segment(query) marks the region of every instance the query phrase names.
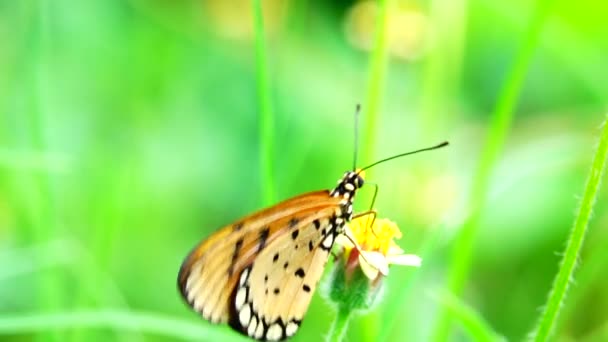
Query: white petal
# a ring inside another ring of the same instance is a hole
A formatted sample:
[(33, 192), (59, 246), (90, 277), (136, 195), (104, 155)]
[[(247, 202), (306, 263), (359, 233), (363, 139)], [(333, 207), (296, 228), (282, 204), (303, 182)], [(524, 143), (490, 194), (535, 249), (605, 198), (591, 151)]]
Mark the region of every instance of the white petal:
[(341, 234), (336, 237), (335, 243), (340, 245), (348, 249), (352, 249), (355, 247), (351, 241), (345, 236)]
[(419, 256), (411, 254), (402, 254), (400, 255), (390, 255), (386, 257), (388, 263), (393, 264), (408, 266), (420, 267), (421, 265), (422, 260)]
[(372, 266), (359, 255), (359, 264), (361, 269), (366, 276), (371, 280), (375, 280), (377, 277), (379, 272), (378, 269)]
[(399, 255), (404, 253), (404, 252), (399, 246), (391, 245), (388, 250), (387, 253), (387, 255)]
[(382, 253), (374, 251), (360, 251), (362, 256), (371, 266), (375, 268), (379, 271), (384, 275), (388, 275), (389, 271), (388, 266), (388, 262), (386, 258)]
[(344, 244), (342, 245), (348, 248), (355, 248), (359, 250), (361, 250), (360, 246), (357, 241), (354, 235), (350, 229), (348, 225), (346, 225), (345, 228), (344, 233), (338, 236), (345, 238), (343, 239), (349, 242)]

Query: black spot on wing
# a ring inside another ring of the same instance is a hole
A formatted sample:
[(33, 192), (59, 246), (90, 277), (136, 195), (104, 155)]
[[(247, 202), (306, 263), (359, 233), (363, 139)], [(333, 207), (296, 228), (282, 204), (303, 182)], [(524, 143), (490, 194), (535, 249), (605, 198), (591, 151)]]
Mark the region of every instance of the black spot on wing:
[(229, 276), (232, 276), (234, 272), (234, 267), (238, 258), (241, 249), (243, 244), (243, 239), (241, 238), (236, 242), (231, 261), (228, 271)]
[(320, 227), (320, 221), (317, 219), (313, 221), (313, 223), (315, 227), (316, 230), (317, 228), (317, 231)]
[(239, 222), (233, 225), (233, 229), (234, 231), (238, 231), (241, 230), (244, 225), (243, 222)]
[(299, 268), (295, 273), (295, 275), (301, 278), (304, 278), (305, 274), (305, 270), (304, 272), (303, 268)]
[(304, 284), (302, 288), (305, 292), (310, 292), (311, 290), (311, 288), (306, 284)]
[(270, 232), (270, 228), (268, 226), (261, 231), (260, 232), (258, 242), (259, 240), (258, 248), (258, 252), (262, 250), (265, 247), (267, 238), (268, 238)]
[(294, 239), (294, 240), (298, 237), (299, 233), (299, 229), (297, 229), (293, 231), (292, 234), (292, 239)]
[(290, 228), (292, 228), (296, 226), (299, 222), (299, 219), (295, 218), (293, 218), (289, 220), (288, 224)]

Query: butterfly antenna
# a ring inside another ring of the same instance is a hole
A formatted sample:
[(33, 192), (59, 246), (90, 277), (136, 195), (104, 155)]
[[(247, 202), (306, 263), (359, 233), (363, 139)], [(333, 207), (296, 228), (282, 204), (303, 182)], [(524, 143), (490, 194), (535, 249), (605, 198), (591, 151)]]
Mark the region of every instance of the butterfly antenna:
[(420, 149), (408, 152), (395, 155), (375, 162), (367, 166), (360, 169), (359, 173), (365, 170), (375, 166), (382, 163), (395, 159), (409, 155), (415, 154), (421, 152), (433, 150), (441, 148), (446, 146), (450, 144), (449, 143), (448, 140), (433, 146)]
[(359, 121), (361, 106), (362, 105), (358, 104), (357, 103), (354, 118), (354, 146), (353, 167), (353, 171), (356, 169), (357, 161), (358, 146), (359, 134)]

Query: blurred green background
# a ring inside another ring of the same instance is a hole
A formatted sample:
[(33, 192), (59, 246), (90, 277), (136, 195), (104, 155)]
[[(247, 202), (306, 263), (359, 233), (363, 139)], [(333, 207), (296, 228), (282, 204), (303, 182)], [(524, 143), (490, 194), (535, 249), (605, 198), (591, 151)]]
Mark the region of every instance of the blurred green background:
[[(307, 191), (332, 187), (345, 170), (352, 168), (354, 104), (363, 105), (360, 165), (389, 155), (449, 140), (450, 148), (389, 162), (370, 171), (367, 177), (381, 188), (374, 208), (398, 223), (405, 236), (398, 242), (405, 251), (424, 256), (421, 269), (394, 267), (386, 280), (383, 300), (374, 310), (351, 321), (348, 341), (429, 340), (435, 333), (442, 306), (436, 294), (445, 291), (457, 234), (471, 213), (471, 190), (477, 180), (481, 150), (494, 138), (500, 148), (484, 193), (472, 251), (472, 262), (461, 298), (497, 333), (511, 340), (523, 340), (532, 329), (549, 292), (580, 198), (608, 101), (608, 2), (451, 0), (407, 1), (264, 1), (266, 83), (261, 81), (250, 1), (192, 0), (71, 1), (61, 0), (15, 1), (0, 1), (0, 340), (17, 341), (130, 341), (217, 340), (219, 334), (243, 341), (238, 335), (202, 320), (182, 302), (175, 285), (180, 262), (197, 242), (218, 228), (266, 205), (264, 197), (277, 201)], [(577, 273), (554, 336), (554, 340), (608, 340), (608, 187), (601, 188)], [(325, 337), (335, 313), (318, 290), (295, 342)], [(502, 104), (513, 116), (502, 137), (489, 129)], [(472, 339), (454, 319), (448, 340), (459, 341)], [(265, 108), (271, 135), (260, 139), (260, 108)], [(512, 89), (513, 111), (509, 110), (509, 78), (517, 86), (517, 67), (522, 73), (521, 84)], [(370, 189), (366, 187), (356, 209), (368, 210)], [(378, 35), (378, 13), (386, 13), (383, 29)], [(268, 162), (261, 165), (261, 151), (270, 151)], [(518, 57), (528, 45), (529, 59)]]

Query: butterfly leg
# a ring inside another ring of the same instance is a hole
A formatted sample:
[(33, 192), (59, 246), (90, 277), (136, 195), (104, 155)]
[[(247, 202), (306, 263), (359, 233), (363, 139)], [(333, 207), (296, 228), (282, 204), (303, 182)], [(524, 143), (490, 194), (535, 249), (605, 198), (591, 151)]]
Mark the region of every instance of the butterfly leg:
[[(367, 182), (367, 184), (373, 186), (374, 188), (371, 204), (370, 204), (368, 212), (371, 211), (373, 211), (373, 207), (374, 207), (378, 192), (379, 188), (378, 184), (370, 182)], [(375, 220), (375, 215), (374, 218)]]
[[(376, 236), (375, 232), (373, 228), (373, 223), (374, 225), (377, 216), (377, 212), (374, 210), (369, 209), (371, 210), (365, 212), (359, 213), (353, 216), (353, 219), (365, 216), (368, 216), (368, 221), (367, 221), (365, 226), (367, 227), (371, 227), (373, 235)], [(369, 220), (369, 216), (373, 216), (372, 220), (371, 225), (368, 224)]]

